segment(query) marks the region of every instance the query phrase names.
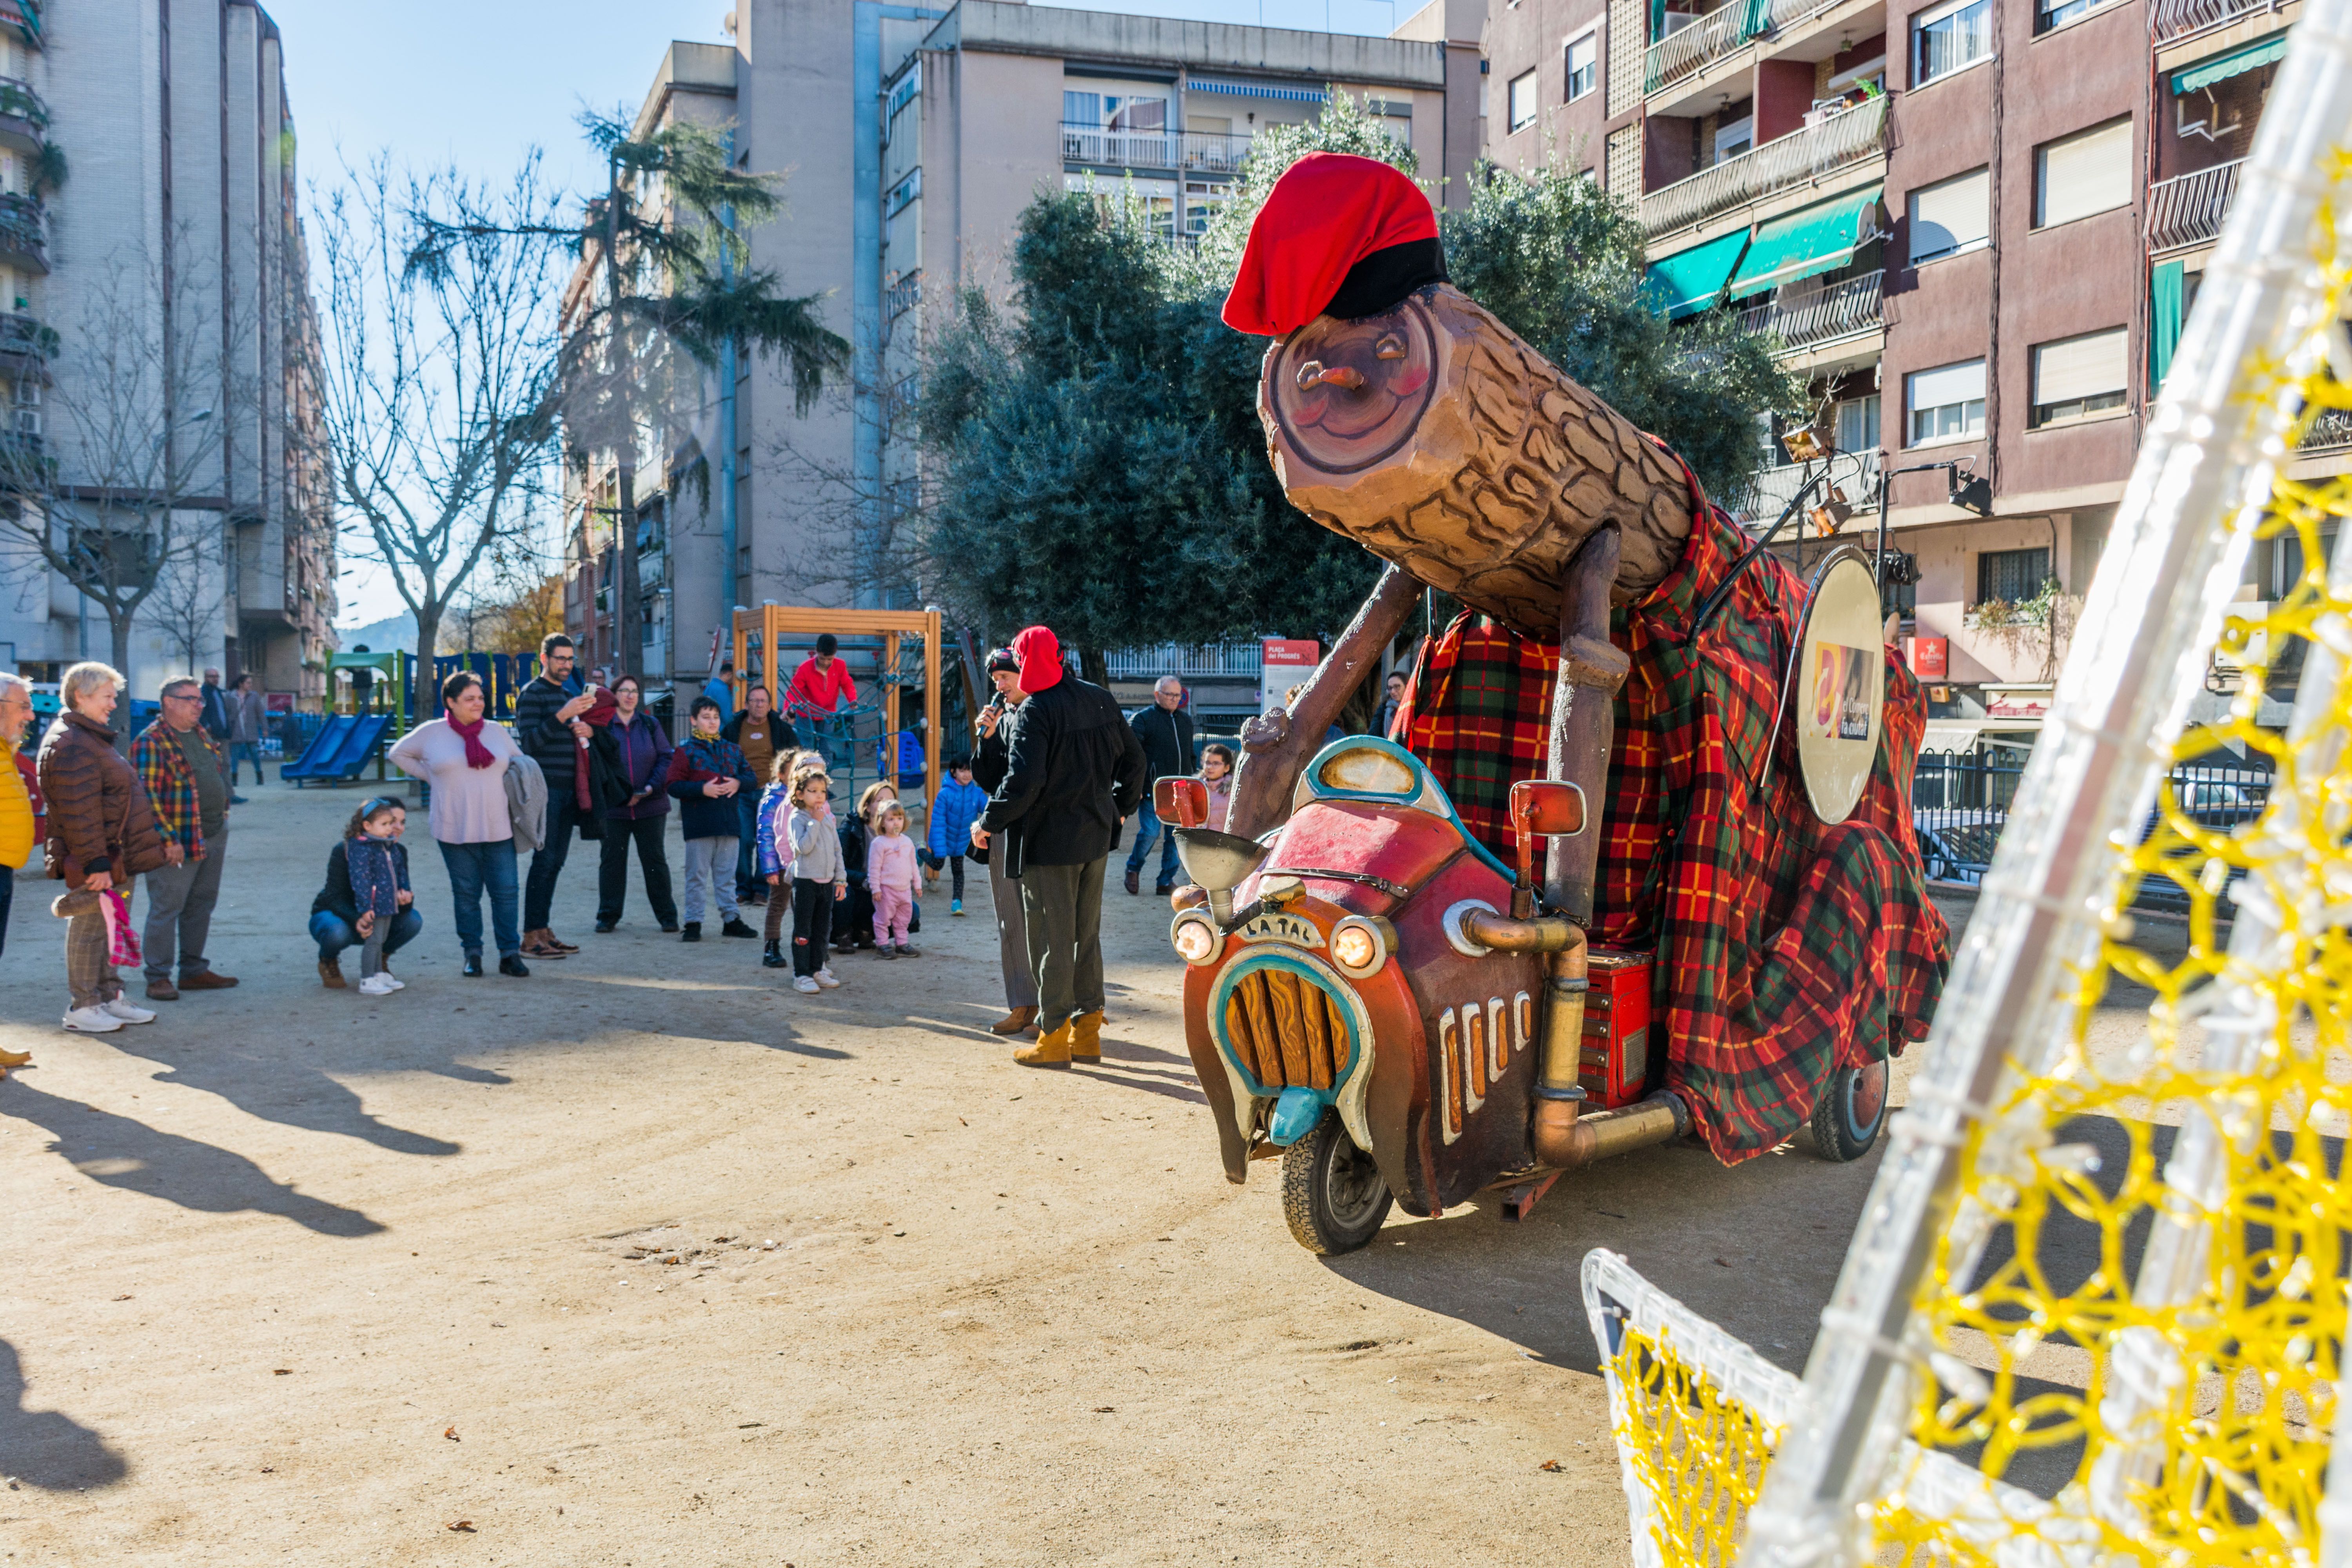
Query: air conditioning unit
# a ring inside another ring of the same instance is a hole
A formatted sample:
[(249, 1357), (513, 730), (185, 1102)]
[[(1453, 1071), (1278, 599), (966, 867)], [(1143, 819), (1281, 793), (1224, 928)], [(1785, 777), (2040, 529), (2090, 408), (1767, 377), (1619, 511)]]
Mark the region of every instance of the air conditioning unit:
[(43, 401), (43, 384), (39, 375), (28, 374), (16, 381), (16, 405), (20, 407), (37, 407), (41, 405)]
[(20, 436), (37, 437), (42, 435), (42, 416), (37, 409), (19, 408), (15, 413), (15, 432)]

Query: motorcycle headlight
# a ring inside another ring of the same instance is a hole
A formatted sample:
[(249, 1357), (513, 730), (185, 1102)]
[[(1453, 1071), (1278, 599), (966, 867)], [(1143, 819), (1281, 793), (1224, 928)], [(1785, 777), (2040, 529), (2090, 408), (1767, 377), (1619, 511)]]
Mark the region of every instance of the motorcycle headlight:
[(1357, 979), (1375, 973), (1385, 963), (1390, 949), (1389, 934), (1381, 928), (1386, 924), (1359, 916), (1349, 916), (1339, 922), (1332, 931), (1328, 949), (1334, 963), (1342, 972)]
[(1223, 945), (1223, 936), (1207, 918), (1196, 912), (1189, 911), (1175, 918), (1171, 929), (1171, 942), (1178, 954), (1189, 963), (1199, 965), (1213, 963), (1221, 952)]

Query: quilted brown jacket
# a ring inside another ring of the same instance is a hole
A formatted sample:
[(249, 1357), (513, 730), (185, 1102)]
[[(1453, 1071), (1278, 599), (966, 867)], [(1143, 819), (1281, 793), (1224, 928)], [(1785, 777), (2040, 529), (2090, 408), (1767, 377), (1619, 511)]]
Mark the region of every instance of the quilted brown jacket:
[(47, 875), (79, 889), (88, 872), (106, 871), (121, 885), (129, 876), (152, 871), (165, 864), (164, 846), (152, 805), (131, 765), (114, 749), (115, 731), (77, 711), (68, 711), (50, 726), (38, 751), (38, 777), (49, 805), (44, 858)]

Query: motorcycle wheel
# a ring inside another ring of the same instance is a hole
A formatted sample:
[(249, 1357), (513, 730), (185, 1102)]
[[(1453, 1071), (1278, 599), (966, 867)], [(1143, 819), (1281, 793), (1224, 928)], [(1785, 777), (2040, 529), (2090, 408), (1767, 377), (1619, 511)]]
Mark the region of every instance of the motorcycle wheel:
[(1282, 1163), (1282, 1187), (1285, 1215), (1295, 1240), (1319, 1257), (1344, 1254), (1366, 1246), (1384, 1223), (1393, 1200), (1371, 1156), (1356, 1146), (1335, 1110), (1327, 1110), (1314, 1131), (1285, 1150)]
[(1874, 1146), (1887, 1119), (1889, 1065), (1884, 1060), (1861, 1068), (1840, 1068), (1834, 1072), (1810, 1121), (1811, 1138), (1820, 1157), (1834, 1163), (1848, 1163), (1861, 1158)]

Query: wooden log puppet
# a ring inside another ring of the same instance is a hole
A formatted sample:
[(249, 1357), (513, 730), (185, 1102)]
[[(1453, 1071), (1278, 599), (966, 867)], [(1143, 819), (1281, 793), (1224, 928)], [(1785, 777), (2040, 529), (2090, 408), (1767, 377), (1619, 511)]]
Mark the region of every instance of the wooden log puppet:
[[(1856, 651), (1884, 666), (1876, 758), (1858, 804), (1843, 821), (1823, 822), (1808, 801), (1784, 705), (1808, 605), (1808, 583), (1769, 552), (1733, 572), (1753, 541), (1707, 499), (1676, 455), (1560, 372), (1447, 280), (1435, 216), (1424, 194), (1386, 163), (1317, 153), (1285, 173), (1256, 219), (1223, 318), (1234, 329), (1268, 337), (1257, 404), (1275, 471), (1298, 510), (1391, 564), (1380, 587), (1296, 708), (1252, 734), (1227, 824), (1233, 835), (1259, 839), (1325, 784), (1304, 771), (1317, 737), (1430, 586), (1466, 606), (1420, 655), (1397, 739), (1436, 785), (1473, 858), (1507, 863), (1514, 854), (1513, 785), (1549, 778), (1580, 784), (1591, 817), (1580, 837), (1551, 839), (1540, 877), (1541, 911), (1574, 928), (1532, 983), (1536, 997), (1579, 991), (1616, 954), (1651, 956), (1646, 1083), (1727, 1164), (1769, 1151), (1808, 1125), (1833, 1083), (1873, 1074), (1883, 1096), (1887, 1057), (1926, 1035), (1949, 961), (1947, 927), (1927, 898), (1909, 808), (1911, 772), (1926, 721), (1921, 689), (1893, 648)], [(1379, 1154), (1390, 1188), (1419, 1213), (1461, 1189), (1440, 1171), (1453, 1121), (1499, 1097), (1509, 1052), (1539, 1033), (1500, 984), (1491, 1009), (1437, 994), (1475, 941), (1402, 968), (1432, 1037), (1424, 1081), (1390, 1096), (1411, 1151)], [(1347, 903), (1341, 846), (1331, 837), (1319, 853), (1275, 840), (1274, 860), (1335, 873), (1307, 890)], [(1485, 1076), (1453, 1086), (1438, 1037), (1474, 1024)], [(1494, 1156), (1559, 1166), (1573, 1108), (1526, 1153)], [(1409, 879), (1370, 877), (1400, 896), (1382, 919), (1404, 925)], [(1495, 931), (1448, 910), (1446, 934)], [(1213, 1021), (1192, 1031), (1196, 1061), (1218, 1038)], [(1432, 885), (1453, 874), (1432, 859), (1414, 873)]]

